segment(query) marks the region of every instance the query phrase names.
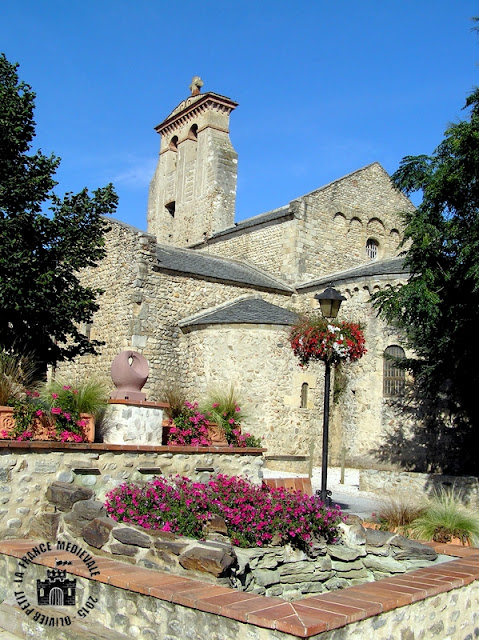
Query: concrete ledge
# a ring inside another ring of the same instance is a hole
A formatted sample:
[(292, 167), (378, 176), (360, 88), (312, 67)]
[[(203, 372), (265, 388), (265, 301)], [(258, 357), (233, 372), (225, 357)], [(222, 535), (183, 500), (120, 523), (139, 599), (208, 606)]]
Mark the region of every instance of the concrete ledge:
[(0, 440), (0, 451), (3, 449), (23, 449), (40, 450), (48, 449), (57, 451), (61, 450), (90, 451), (110, 451), (139, 452), (172, 453), (201, 453), (247, 455), (261, 456), (267, 449), (261, 448), (244, 447), (246, 448), (232, 447), (193, 446), (151, 445), (95, 443), (80, 443), (48, 441), (28, 441)]

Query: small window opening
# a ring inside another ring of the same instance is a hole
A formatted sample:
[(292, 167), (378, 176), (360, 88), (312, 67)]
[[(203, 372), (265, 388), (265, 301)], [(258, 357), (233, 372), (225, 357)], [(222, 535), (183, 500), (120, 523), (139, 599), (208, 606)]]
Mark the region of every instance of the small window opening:
[[(401, 395), (404, 393), (405, 383), (405, 370), (397, 366), (397, 361), (384, 357), (383, 370), (383, 395), (386, 397), (392, 397)], [(389, 356), (396, 358), (405, 358), (405, 351), (399, 346), (394, 345), (386, 348), (384, 352), (384, 356)]]
[(366, 247), (366, 253), (368, 257), (372, 260), (376, 259), (378, 255), (378, 251), (379, 245), (377, 241), (371, 238), (367, 240)]
[(175, 216), (175, 211), (176, 207), (175, 205), (175, 201), (171, 201), (171, 202), (166, 204), (165, 207), (166, 209), (170, 214), (173, 219)]
[(307, 408), (308, 398), (308, 383), (304, 382), (301, 387), (301, 391), (300, 408)]
[(197, 124), (193, 124), (190, 129), (188, 135), (188, 139), (195, 140), (197, 140), (198, 129), (198, 125)]
[(177, 151), (178, 143), (178, 136), (173, 136), (169, 144), (169, 149), (172, 150)]
[(90, 340), (91, 336), (91, 333), (92, 323), (90, 323), (84, 322), (82, 328), (82, 332), (87, 339)]

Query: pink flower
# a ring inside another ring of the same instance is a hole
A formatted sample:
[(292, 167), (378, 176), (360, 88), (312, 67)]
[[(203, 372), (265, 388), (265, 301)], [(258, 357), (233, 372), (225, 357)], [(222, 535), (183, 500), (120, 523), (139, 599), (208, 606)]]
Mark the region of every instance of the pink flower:
[(70, 421), (71, 417), (71, 414), (67, 413), (63, 413), (64, 418), (68, 421)]
[(59, 407), (52, 407), (51, 409), (51, 413), (55, 415), (60, 415), (62, 413), (62, 409)]
[(63, 388), (65, 390), (71, 390), (71, 386), (69, 385), (64, 385)]
[(53, 399), (57, 399), (58, 398), (58, 394), (56, 393), (52, 393), (51, 396)]
[(213, 403), (212, 406), (214, 408), (218, 408), (220, 406), (219, 403)]
[(38, 417), (42, 417), (43, 415), (43, 411), (41, 410), (37, 410), (35, 414)]
[(41, 395), (36, 391), (35, 391), (32, 393), (32, 397), (37, 398)]

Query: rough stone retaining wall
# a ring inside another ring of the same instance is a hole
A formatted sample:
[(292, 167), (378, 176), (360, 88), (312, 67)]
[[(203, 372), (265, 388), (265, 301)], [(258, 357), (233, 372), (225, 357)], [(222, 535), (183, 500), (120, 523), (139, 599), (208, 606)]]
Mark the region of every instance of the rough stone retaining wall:
[(370, 469), (361, 469), (359, 477), (359, 487), (361, 491), (367, 491), (384, 495), (384, 493), (401, 495), (420, 499), (442, 489), (453, 489), (461, 496), (464, 503), (475, 508), (479, 508), (479, 478), (472, 476), (452, 476), (436, 474), (430, 474), (411, 472), (385, 471)]
[(103, 504), (92, 488), (56, 481), (48, 486), (42, 506), (30, 528), (30, 535), (53, 541), (59, 537), (74, 541), (78, 546), (87, 548), (89, 553), (97, 553), (131, 562), (138, 566), (165, 571), (171, 574), (188, 576), (251, 593), (269, 596), (280, 596), (287, 600), (294, 600), (306, 594), (321, 593), (376, 580), (382, 577), (405, 573), (409, 570), (433, 565), (444, 560), (430, 547), (391, 533), (364, 529), (359, 518), (351, 515), (347, 522), (340, 525), (341, 537), (336, 545), (318, 541), (306, 552), (287, 545), (261, 548), (241, 549), (232, 545), (228, 537), (225, 521), (215, 514), (204, 527), (204, 540), (199, 541), (156, 530), (150, 530), (126, 523), (119, 523), (108, 516)]
[(184, 475), (195, 481), (207, 481), (212, 473), (222, 473), (246, 477), (255, 483), (261, 482), (263, 460), (260, 449), (223, 449), (212, 447), (161, 447), (149, 445), (121, 445), (38, 442), (12, 442), (7, 445), (2, 442), (0, 449), (0, 539), (15, 538), (30, 534), (49, 539), (58, 526), (58, 518), (54, 508), (46, 502), (45, 496), (48, 488), (55, 481), (79, 491), (91, 490), (91, 495), (95, 494), (98, 501), (103, 502), (107, 492), (124, 482), (145, 482), (157, 475)]

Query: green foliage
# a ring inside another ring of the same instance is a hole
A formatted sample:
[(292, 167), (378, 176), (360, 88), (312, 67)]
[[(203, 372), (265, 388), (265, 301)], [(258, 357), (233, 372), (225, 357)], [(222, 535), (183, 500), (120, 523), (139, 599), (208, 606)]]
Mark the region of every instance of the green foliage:
[[(83, 413), (87, 413), (92, 415), (96, 418), (102, 414), (107, 406), (109, 396), (107, 387), (104, 383), (92, 378), (79, 381), (75, 381), (71, 383), (58, 379), (52, 381), (44, 386), (40, 391), (40, 396), (43, 401), (51, 407), (59, 404), (65, 409), (78, 414)], [(56, 395), (55, 399), (51, 396)]]
[(405, 262), (410, 271), (408, 283), (396, 289), (386, 289), (373, 296), (374, 305), (386, 320), (403, 330), (406, 342), (417, 354), (416, 358), (406, 360), (403, 365), (415, 374), (419, 398), (425, 401), (423, 406), (425, 415), (450, 415), (449, 426), (465, 424), (479, 427), (475, 396), (479, 383), (479, 341), (475, 334), (479, 323), (479, 88), (468, 96), (465, 107), (468, 111), (468, 119), (448, 126), (443, 140), (431, 156), (406, 156), (392, 179), (398, 188), (407, 195), (413, 192), (422, 192), (422, 202), (416, 209), (405, 214), (405, 229), (404, 246), (407, 250)]
[[(0, 309), (0, 346), (8, 351), (16, 344), (20, 344), (24, 350), (33, 354), (41, 366), (87, 353), (95, 353), (99, 342), (91, 341), (79, 331), (78, 324), (90, 322), (93, 314), (98, 308), (96, 298), (101, 290), (81, 286), (78, 277), (80, 269), (97, 265), (104, 255), (104, 234), (108, 227), (103, 215), (115, 212), (117, 197), (111, 184), (97, 190), (90, 196), (86, 188), (77, 194), (67, 193), (62, 200), (52, 190), (57, 184), (53, 178), (61, 160), (53, 155), (47, 156), (38, 151), (31, 154), (31, 146), (35, 135), (34, 108), (35, 95), (30, 86), (18, 78), (17, 65), (10, 63), (2, 53), (0, 57)], [(50, 211), (49, 215), (42, 213), (47, 207)]]
[(391, 494), (383, 498), (379, 503), (378, 512), (375, 514), (384, 530), (398, 530), (407, 535), (407, 529), (415, 519), (422, 515), (425, 509), (425, 504), (407, 496), (402, 496)]
[(239, 398), (236, 389), (232, 383), (227, 389), (216, 388), (209, 391), (206, 401), (202, 407), (202, 411), (207, 415), (209, 420), (218, 424), (223, 429), (228, 444), (232, 446), (255, 447), (262, 447), (261, 439), (254, 436), (248, 433), (241, 434), (241, 422), (246, 417), (241, 408)]
[(463, 505), (461, 501), (461, 496), (453, 491), (442, 489), (431, 498), (422, 515), (412, 522), (411, 532), (417, 539), (432, 540), (439, 542), (449, 542), (453, 538), (459, 538), (464, 543), (479, 544), (479, 514)]

